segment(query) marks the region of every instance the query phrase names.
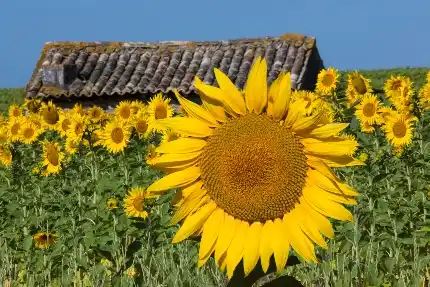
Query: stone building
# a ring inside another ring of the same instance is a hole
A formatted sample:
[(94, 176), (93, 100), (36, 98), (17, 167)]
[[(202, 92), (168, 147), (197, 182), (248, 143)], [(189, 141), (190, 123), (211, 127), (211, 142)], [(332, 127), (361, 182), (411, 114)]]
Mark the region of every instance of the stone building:
[(318, 51), (315, 38), (294, 34), (286, 34), (279, 37), (272, 37), (205, 42), (177, 41), (151, 43), (143, 42), (47, 42), (43, 48), (39, 59), (26, 87), (26, 98), (36, 97), (53, 101), (64, 108), (70, 107), (78, 101), (84, 106), (96, 104), (107, 110), (112, 109), (119, 101), (136, 99), (147, 100), (153, 95), (160, 92), (171, 97), (173, 88), (177, 88), (181, 94), (194, 101), (199, 101), (193, 86), (193, 80), (196, 75), (207, 84), (216, 84), (213, 70), (215, 66), (228, 75), (238, 88), (243, 89), (253, 60), (259, 56), (264, 56), (268, 64), (268, 81), (269, 85), (282, 71), (291, 71), (292, 88), (314, 90), (318, 72), (324, 67)]

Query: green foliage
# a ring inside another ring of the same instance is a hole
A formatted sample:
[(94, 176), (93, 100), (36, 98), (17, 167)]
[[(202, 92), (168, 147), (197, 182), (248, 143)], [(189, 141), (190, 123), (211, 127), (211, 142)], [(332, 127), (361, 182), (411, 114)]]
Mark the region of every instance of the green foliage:
[(12, 104), (22, 104), (24, 101), (25, 96), (25, 92), (23, 88), (10, 88), (6, 89), (0, 89), (0, 113), (6, 114), (8, 110), (8, 107)]

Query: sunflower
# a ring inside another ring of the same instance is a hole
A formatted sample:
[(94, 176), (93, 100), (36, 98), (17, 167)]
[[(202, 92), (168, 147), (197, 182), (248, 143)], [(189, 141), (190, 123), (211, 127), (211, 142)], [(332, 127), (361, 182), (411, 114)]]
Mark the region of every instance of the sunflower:
[[(174, 112), (173, 108), (170, 104), (170, 99), (168, 98), (163, 97), (161, 93), (158, 94), (152, 98), (148, 104), (147, 110), (149, 115), (149, 119), (151, 123), (155, 123), (157, 120), (170, 118), (173, 116)], [(162, 131), (162, 128), (155, 124), (153, 127), (155, 131)]]
[(391, 142), (394, 147), (398, 147), (410, 144), (412, 142), (413, 134), (413, 118), (407, 116), (403, 114), (398, 114), (396, 113), (389, 117), (385, 124), (384, 130), (387, 140)]
[(26, 144), (30, 144), (36, 141), (37, 139), (40, 134), (40, 130), (32, 123), (28, 121), (26, 121), (21, 127), (20, 131), (21, 141)]
[(59, 110), (57, 106), (50, 101), (47, 103), (43, 103), (40, 112), (41, 115), (45, 125), (48, 129), (55, 129), (57, 123), (59, 119)]
[(60, 147), (59, 143), (45, 140), (43, 143), (43, 159), (42, 163), (43, 167), (47, 167), (44, 173), (45, 176), (48, 176), (52, 174), (57, 174), (60, 172), (61, 168), (61, 164), (65, 157), (63, 151), (62, 153)]
[(147, 116), (145, 111), (144, 110), (140, 110), (135, 114), (133, 116), (132, 121), (131, 123), (139, 138), (140, 139), (144, 138), (143, 139), (148, 137), (150, 133), (148, 116)]
[(407, 77), (391, 75), (390, 78), (385, 81), (384, 86), (384, 91), (387, 96), (387, 97), (391, 98), (392, 97), (399, 97), (400, 92), (402, 87), (405, 87), (411, 85), (410, 81)]
[(338, 82), (339, 75), (338, 70), (331, 67), (327, 68), (329, 69), (324, 69), (319, 72), (316, 87), (316, 92), (321, 94), (324, 95), (330, 95), (334, 89), (335, 89)]
[(40, 99), (27, 99), (29, 98), (25, 99), (24, 104), (25, 108), (30, 112), (28, 113), (36, 114), (38, 113), (42, 105), (42, 103)]
[(37, 129), (41, 130), (42, 133), (44, 130), (43, 124), (43, 120), (41, 115), (36, 113), (37, 114), (31, 114), (27, 116), (27, 121), (29, 121), (35, 125)]
[(153, 144), (149, 144), (147, 148), (147, 153), (145, 157), (145, 161), (149, 164), (151, 163), (151, 161), (157, 157), (158, 153), (155, 151), (157, 147)]
[(180, 138), (180, 135), (171, 131), (172, 130), (166, 130), (162, 132), (162, 134), (161, 143), (164, 144)]
[(23, 112), (22, 108), (19, 105), (13, 104), (9, 106), (8, 112), (9, 118), (17, 117), (21, 117), (23, 116)]
[(371, 123), (367, 122), (361, 122), (361, 131), (365, 133), (371, 133), (375, 132), (375, 128)]
[(0, 144), (0, 161), (3, 165), (7, 167), (8, 166), (12, 163), (12, 153), (10, 148), (7, 144), (3, 143), (4, 144)]
[(102, 130), (100, 135), (103, 146), (107, 148), (109, 152), (114, 153), (118, 153), (124, 151), (129, 141), (131, 133), (128, 124), (121, 120), (113, 120), (107, 124)]
[(380, 106), (377, 111), (379, 115), (384, 122), (394, 113), (397, 112), (394, 110), (390, 107), (384, 106)]
[(331, 238), (335, 235), (327, 216), (340, 220), (353, 220), (353, 216), (341, 203), (356, 204), (354, 197), (359, 194), (340, 180), (329, 167), (351, 166), (364, 164), (348, 155), (359, 145), (356, 140), (343, 139), (338, 134), (349, 125), (343, 123), (325, 124), (320, 123), (321, 112), (309, 117), (300, 116), (306, 103), (302, 100), (290, 101), (291, 75), (286, 74), (279, 83), (278, 93), (274, 96), (272, 110), (266, 113), (268, 101), (267, 84), (267, 62), (258, 57), (250, 70), (243, 96), (229, 78), (218, 69), (214, 71), (219, 88), (207, 85), (196, 77), (194, 83), (196, 89), (219, 104), (230, 117), (224, 121), (218, 121), (216, 114), (183, 98), (174, 90), (179, 101), (190, 117), (176, 117), (159, 121), (159, 125), (185, 136), (160, 146), (155, 150), (162, 155), (152, 160), (155, 168), (168, 168), (176, 170), (154, 183), (146, 189), (156, 195), (174, 188), (180, 188), (183, 200), (171, 223), (175, 224), (184, 219), (183, 224), (174, 237), (173, 242), (179, 242), (193, 235), (202, 234), (199, 255), (199, 266), (203, 265), (213, 253), (217, 265), (231, 277), (237, 265), (243, 259), (245, 275), (250, 274), (260, 258), (263, 270), (267, 271), (270, 258), (273, 253), (278, 272), (284, 268), (291, 248), (306, 261), (317, 261), (313, 242), (326, 249), (327, 245), (321, 234)]
[(322, 102), (322, 101), (315, 93), (303, 90), (296, 90), (292, 92), (291, 97), (292, 100), (295, 101), (299, 99), (303, 99), (304, 100), (306, 104), (305, 109), (305, 113), (307, 116), (311, 115), (315, 108), (317, 108)]
[(430, 83), (426, 83), (419, 91), (419, 102), (421, 107), (425, 110), (429, 110), (430, 108)]
[(57, 237), (57, 235), (55, 234), (43, 232), (39, 232), (33, 236), (33, 239), (35, 243), (36, 248), (40, 248), (45, 249), (51, 246), (56, 243)]
[(1, 126), (0, 124), (0, 144), (3, 144), (7, 142), (8, 140), (8, 128), (5, 126)]
[(76, 153), (79, 147), (79, 143), (77, 143), (71, 138), (67, 137), (65, 141), (65, 150), (68, 154), (72, 155)]
[(22, 117), (13, 117), (9, 119), (7, 127), (8, 129), (8, 138), (10, 142), (19, 142), (21, 139), (21, 133), (20, 131), (24, 122), (24, 118)]
[(146, 113), (147, 106), (146, 108), (146, 106), (143, 102), (138, 100), (133, 100), (135, 101), (131, 102), (130, 107), (132, 111), (133, 114), (135, 114), (141, 111), (144, 113)]
[(131, 120), (133, 115), (133, 111), (131, 107), (131, 102), (129, 101), (121, 101), (117, 107), (115, 109), (115, 116), (124, 121), (126, 121)]
[(376, 123), (376, 124), (380, 123), (381, 119), (379, 114), (377, 112), (380, 106), (380, 102), (376, 96), (372, 94), (365, 94), (361, 100), (359, 105), (357, 105), (356, 109), (355, 114), (360, 121), (362, 122), (366, 122), (372, 125)]
[(71, 122), (69, 127), (67, 130), (66, 135), (78, 144), (81, 141), (87, 126), (87, 118), (78, 114), (75, 113), (70, 116), (70, 122)]
[(350, 106), (356, 102), (357, 100), (361, 99), (362, 96), (368, 93), (372, 93), (373, 91), (372, 87), (371, 86), (371, 81), (365, 77), (357, 71), (356, 71), (351, 74), (348, 75), (348, 81), (346, 93), (347, 99)]
[(65, 137), (67, 136), (67, 132), (69, 129), (71, 125), (71, 122), (69, 114), (70, 113), (64, 112), (63, 111), (59, 113), (59, 122), (58, 120), (56, 129), (60, 134), (61, 136)]
[(130, 189), (128, 194), (124, 200), (124, 206), (126, 215), (130, 217), (134, 217), (147, 218), (148, 213), (145, 209), (145, 200), (157, 197), (141, 187), (135, 187)]
[(97, 106), (94, 106), (87, 110), (87, 115), (90, 121), (96, 123), (101, 121), (103, 117), (104, 113), (103, 109)]
[(85, 113), (85, 109), (83, 107), (80, 103), (77, 103), (73, 106), (72, 113), (80, 114), (79, 115), (83, 116), (87, 113)]
[(107, 208), (110, 210), (116, 209), (118, 207), (118, 203), (117, 199), (112, 198), (108, 200), (107, 203)]

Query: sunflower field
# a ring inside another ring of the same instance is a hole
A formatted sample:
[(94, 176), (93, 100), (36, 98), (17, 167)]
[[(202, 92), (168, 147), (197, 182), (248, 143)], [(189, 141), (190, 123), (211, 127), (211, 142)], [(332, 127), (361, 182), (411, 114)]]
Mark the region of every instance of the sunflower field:
[(291, 89), (290, 73), (282, 74), (267, 86), (267, 65), (264, 59), (255, 59), (244, 90), (238, 90), (225, 74), (215, 68), (218, 87), (210, 86), (195, 78), (194, 85), (202, 100), (201, 105), (188, 100), (175, 90), (174, 94), (180, 105), (179, 111), (174, 109), (167, 95), (157, 94), (147, 102), (123, 100), (113, 111), (105, 111), (96, 106), (85, 108), (79, 103), (67, 110), (41, 99), (25, 99), (24, 103), (0, 103), (5, 111), (0, 117), (0, 286), (364, 286), (430, 286), (430, 72), (409, 76), (400, 71), (382, 74), (372, 78), (365, 72), (342, 73), (331, 67), (320, 72), (314, 92)]

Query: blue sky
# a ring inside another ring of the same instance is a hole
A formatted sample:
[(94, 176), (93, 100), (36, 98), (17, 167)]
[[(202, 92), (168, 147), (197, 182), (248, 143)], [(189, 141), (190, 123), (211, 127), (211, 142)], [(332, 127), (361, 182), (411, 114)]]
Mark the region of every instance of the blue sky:
[(329, 0), (322, 1), (312, 0), (265, 0), (260, 2), (237, 0), (219, 0), (215, 1), (177, 0), (128, 0), (76, 0), (72, 1), (50, 0), (6, 0), (1, 3), (0, 16), (0, 87), (23, 87), (27, 83), (45, 41), (119, 41), (222, 40), (249, 37), (277, 36), (287, 33), (299, 33), (316, 37), (319, 50), (326, 66), (333, 66), (340, 69), (368, 69), (402, 67), (430, 67), (428, 27), (430, 27), (430, 1), (421, 0), (409, 1), (391, 0), (371, 0), (351, 1)]

